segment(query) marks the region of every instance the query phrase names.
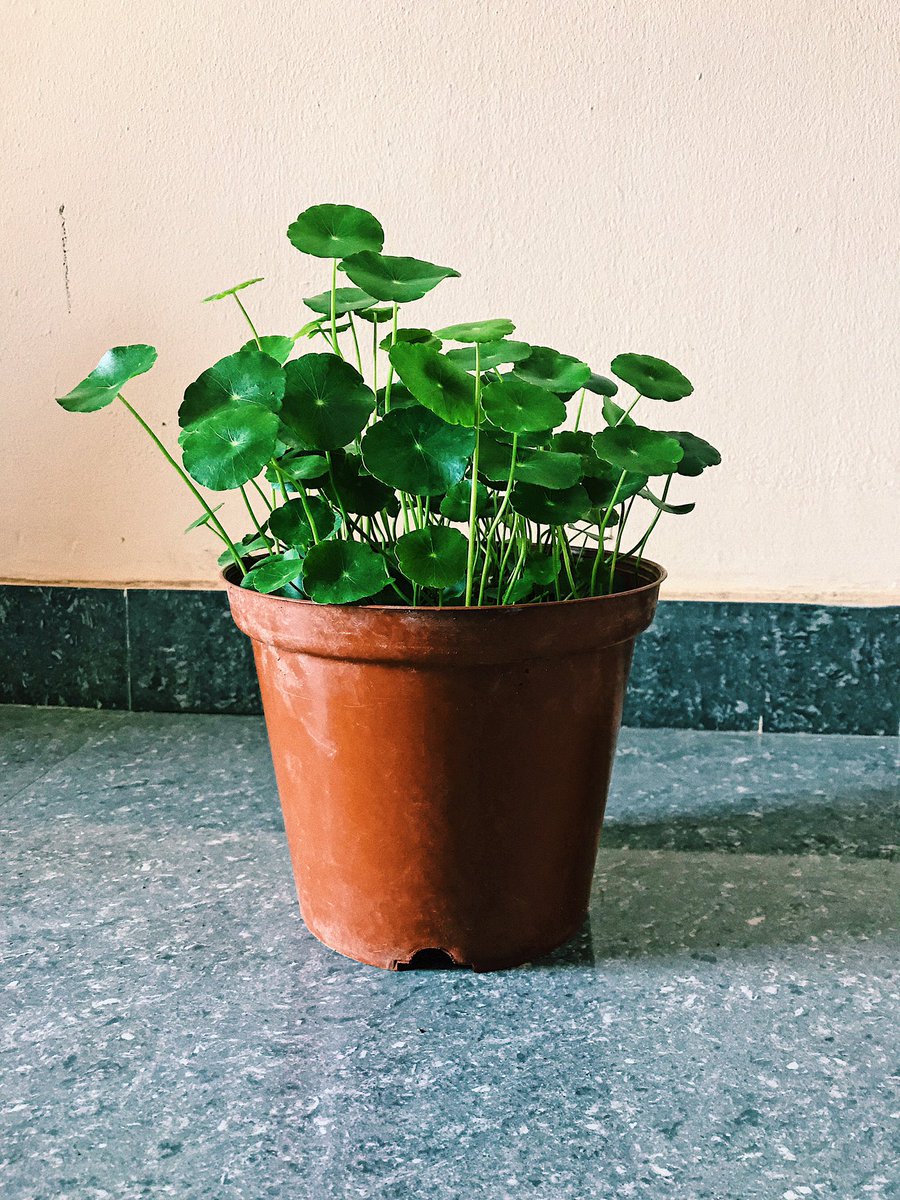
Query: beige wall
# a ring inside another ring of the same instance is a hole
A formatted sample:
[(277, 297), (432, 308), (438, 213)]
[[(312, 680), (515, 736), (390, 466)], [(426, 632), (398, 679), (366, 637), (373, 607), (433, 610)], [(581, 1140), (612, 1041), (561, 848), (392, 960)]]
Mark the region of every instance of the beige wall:
[[(671, 570), (670, 594), (881, 598), (897, 586), (897, 558), (898, 343), (898, 20), (895, 2), (701, 0), (442, 2), (311, 0), (178, 6), (166, 0), (8, 2), (1, 50), (4, 97), (2, 262), (2, 438), (7, 445), (0, 485), (4, 578), (42, 581), (185, 582), (214, 579), (215, 546), (203, 532), (183, 537), (193, 504), (123, 412), (68, 417), (51, 400), (89, 370), (106, 345), (146, 340), (159, 346), (160, 366), (129, 395), (174, 443), (174, 415), (185, 383), (245, 338), (229, 308), (198, 305), (198, 297), (256, 273), (268, 278), (251, 296), (264, 329), (288, 333), (302, 321), (299, 297), (326, 286), (324, 275), (289, 246), (283, 230), (301, 208), (324, 199), (358, 203), (378, 213), (388, 232), (387, 250), (455, 265), (463, 274), (416, 307), (425, 323), (509, 314), (523, 337), (581, 354), (600, 370), (622, 349), (653, 353), (673, 360), (695, 381), (695, 397), (657, 415), (666, 427), (689, 427), (721, 446), (726, 464), (681, 492), (699, 501), (693, 516), (661, 522), (653, 551)], [(65, 206), (70, 309), (66, 298), (59, 208)]]

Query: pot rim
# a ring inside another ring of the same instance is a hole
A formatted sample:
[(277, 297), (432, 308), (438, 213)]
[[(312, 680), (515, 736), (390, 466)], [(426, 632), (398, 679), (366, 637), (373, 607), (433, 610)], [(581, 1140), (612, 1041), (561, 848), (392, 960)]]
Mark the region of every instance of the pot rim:
[[(652, 576), (639, 586), (599, 596), (581, 597), (573, 599), (531, 602), (505, 605), (473, 605), (423, 606), (349, 603), (345, 604), (319, 604), (309, 599), (298, 598), (251, 592), (259, 599), (320, 610), (337, 609), (389, 614), (430, 613), (446, 615), (462, 613), (469, 614), (479, 613), (490, 614), (512, 611), (541, 610), (555, 610), (636, 596), (658, 589), (667, 577), (667, 570), (655, 561), (643, 558), (640, 562), (641, 575), (646, 567)], [(235, 565), (231, 564), (219, 572), (227, 590), (248, 593), (230, 576), (235, 570)], [(634, 565), (638, 560), (623, 555), (617, 563)]]

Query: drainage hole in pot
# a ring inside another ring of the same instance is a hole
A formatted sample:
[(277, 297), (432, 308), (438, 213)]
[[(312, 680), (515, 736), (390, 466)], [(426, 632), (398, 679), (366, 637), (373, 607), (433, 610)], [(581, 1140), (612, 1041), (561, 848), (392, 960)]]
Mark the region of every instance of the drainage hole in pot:
[(439, 948), (423, 948), (414, 953), (408, 961), (397, 961), (395, 969), (399, 971), (416, 970), (452, 970), (464, 965), (457, 963), (447, 951)]

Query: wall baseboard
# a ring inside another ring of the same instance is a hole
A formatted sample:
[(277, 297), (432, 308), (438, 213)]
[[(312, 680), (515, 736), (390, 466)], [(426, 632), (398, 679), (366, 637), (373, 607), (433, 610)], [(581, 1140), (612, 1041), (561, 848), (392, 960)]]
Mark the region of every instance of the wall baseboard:
[[(900, 656), (900, 607), (825, 606), (802, 603), (731, 601), (662, 600), (655, 623), (638, 641), (625, 711), (625, 723), (634, 726), (757, 731), (792, 732), (892, 735), (898, 731), (894, 676)], [(0, 703), (178, 712), (253, 714), (262, 711), (249, 642), (232, 624), (225, 594), (219, 590), (147, 589), (20, 585), (0, 585)]]

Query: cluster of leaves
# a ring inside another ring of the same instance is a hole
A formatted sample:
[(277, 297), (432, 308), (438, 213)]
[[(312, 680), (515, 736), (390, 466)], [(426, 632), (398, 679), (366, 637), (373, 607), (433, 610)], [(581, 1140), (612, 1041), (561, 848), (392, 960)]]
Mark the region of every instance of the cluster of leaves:
[[(119, 398), (139, 421), (200, 502), (204, 512), (189, 528), (206, 526), (225, 544), (219, 563), (231, 563), (247, 588), (325, 603), (369, 602), (438, 605), (510, 604), (600, 595), (622, 585), (621, 559), (639, 559), (661, 513), (687, 513), (694, 505), (667, 502), (674, 476), (695, 476), (721, 460), (713, 446), (688, 432), (648, 429), (630, 415), (640, 399), (677, 402), (693, 391), (679, 370), (650, 355), (620, 354), (611, 362), (610, 374), (636, 391), (625, 408), (615, 401), (619, 385), (574, 356), (512, 339), (516, 327), (508, 319), (491, 319), (432, 329), (399, 325), (399, 306), (418, 300), (458, 271), (425, 261), (382, 254), (385, 233), (376, 218), (360, 208), (325, 203), (305, 210), (288, 229), (288, 238), (300, 252), (331, 261), (331, 289), (304, 301), (314, 315), (295, 335), (259, 335), (238, 293), (262, 280), (251, 279), (206, 300), (234, 299), (253, 335), (246, 344), (205, 371), (187, 389), (178, 413), (183, 469), (120, 392), (124, 385), (153, 366), (157, 352), (145, 344), (111, 349), (86, 379), (58, 401), (67, 411), (96, 411)], [(240, 490), (251, 525), (246, 535), (234, 541), (196, 485), (217, 492)], [(623, 550), (623, 535), (636, 500), (649, 502), (652, 520), (631, 549)], [(604, 428), (593, 434), (580, 427), (586, 393), (600, 397)], [(371, 347), (365, 342), (371, 385), (365, 381), (360, 333), (371, 327)], [(296, 353), (313, 339), (323, 340), (325, 348)], [(353, 285), (337, 287), (339, 271)]]

